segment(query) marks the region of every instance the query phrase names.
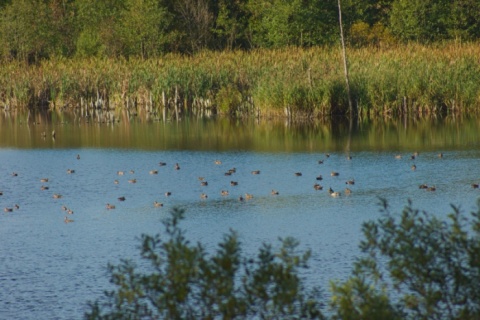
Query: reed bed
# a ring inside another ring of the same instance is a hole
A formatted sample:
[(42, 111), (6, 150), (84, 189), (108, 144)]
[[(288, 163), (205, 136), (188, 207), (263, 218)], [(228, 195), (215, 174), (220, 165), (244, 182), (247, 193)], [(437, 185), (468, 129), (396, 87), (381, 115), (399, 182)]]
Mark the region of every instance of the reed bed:
[[(203, 52), (193, 56), (167, 55), (159, 59), (144, 60), (106, 59), (53, 59), (44, 61), (37, 65), (27, 65), (17, 62), (3, 63), (0, 69), (0, 107), (7, 109), (15, 108), (46, 109), (76, 109), (86, 116), (91, 109), (115, 111), (126, 109), (132, 112), (146, 112), (156, 119), (177, 118), (187, 114), (201, 116), (215, 114), (264, 117), (281, 116), (297, 118), (346, 113), (348, 106), (341, 56), (339, 49), (318, 47), (309, 49), (291, 48), (242, 52)], [(473, 44), (445, 44), (434, 46), (407, 45), (385, 49), (367, 48), (348, 50), (350, 81), (353, 103), (359, 115), (363, 116), (416, 113), (425, 114), (478, 113), (480, 102), (480, 46)]]

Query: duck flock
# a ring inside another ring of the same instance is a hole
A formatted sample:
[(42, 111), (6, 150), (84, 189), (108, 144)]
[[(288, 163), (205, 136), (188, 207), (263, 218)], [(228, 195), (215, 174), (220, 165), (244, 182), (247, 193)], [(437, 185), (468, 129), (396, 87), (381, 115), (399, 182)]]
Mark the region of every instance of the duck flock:
[[(345, 187), (340, 190), (334, 190), (330, 187), (323, 187), (324, 177), (321, 175), (316, 175), (315, 180), (312, 184), (313, 190), (318, 191), (326, 190), (331, 197), (337, 198), (343, 196), (349, 196), (353, 193), (352, 189), (356, 182), (354, 178), (351, 178), (343, 180)], [(239, 194), (232, 191), (239, 186), (239, 182), (234, 178), (237, 170), (234, 166), (232, 168), (222, 171), (224, 175), (229, 182), (230, 190), (223, 188), (212, 191), (215, 187), (207, 189), (211, 192), (215, 192), (222, 197), (230, 197), (231, 194)], [(73, 210), (65, 205), (61, 205), (61, 209), (65, 212), (64, 223), (70, 223), (74, 221), (70, 217), (74, 214)], [(244, 193), (239, 196), (232, 197), (240, 201), (247, 201), (254, 198), (253, 193)], [(112, 182), (119, 184), (120, 177), (128, 174), (132, 177), (135, 172), (131, 170), (129, 171), (117, 171), (115, 175), (120, 176)], [(44, 177), (39, 180), (41, 184), (40, 189), (43, 191), (50, 190), (48, 183), (50, 178)], [(435, 185), (428, 185), (422, 182), (417, 188), (432, 192), (436, 191)], [(3, 208), (6, 213), (13, 212), (20, 209), (20, 204), (17, 203)], [(198, 176), (198, 185), (203, 188), (209, 186), (209, 182), (204, 176)], [(162, 208), (165, 204), (158, 199), (151, 202), (151, 206), (155, 208)], [(113, 210), (117, 208), (113, 200), (104, 204), (106, 210)], [(208, 199), (209, 195), (206, 191), (199, 194), (199, 197), (202, 201)], [(406, 157), (414, 161), (420, 155), (416, 152)], [(176, 171), (181, 170), (181, 164), (175, 163), (170, 167)], [(324, 164), (330, 156), (327, 152), (323, 160), (318, 160), (319, 165)], [(263, 173), (259, 170), (251, 170), (247, 174), (256, 175), (260, 175)], [(128, 199), (124, 195), (119, 195), (115, 201), (122, 202)], [(280, 195), (280, 191), (273, 189), (269, 192), (271, 196), (276, 196)], [(62, 199), (62, 194), (57, 192), (52, 194), (53, 199)], [(332, 177), (339, 177), (341, 172), (332, 171), (328, 174)], [(137, 184), (137, 178), (128, 178), (128, 183), (133, 184)], [(159, 174), (159, 169), (148, 171), (149, 175), (155, 175)], [(294, 176), (298, 177), (305, 176), (301, 171), (293, 172)], [(222, 161), (217, 159), (213, 161), (214, 165), (221, 167)], [(166, 162), (158, 162), (158, 166), (165, 167), (168, 171), (168, 166)], [(65, 173), (70, 175), (75, 174), (75, 169), (67, 169)], [(172, 191), (165, 191), (163, 196), (168, 197), (172, 196)], [(410, 168), (413, 172), (417, 169), (416, 164), (412, 164)], [(472, 183), (471, 188), (479, 188), (479, 183)], [(394, 159), (401, 159), (406, 156), (398, 154)], [(11, 177), (18, 177), (18, 172), (12, 172)], [(351, 161), (352, 157), (348, 155), (345, 160)], [(7, 197), (0, 189), (0, 196)], [(76, 157), (77, 161), (81, 159), (79, 153)], [(443, 154), (439, 153), (438, 158), (443, 158)]]

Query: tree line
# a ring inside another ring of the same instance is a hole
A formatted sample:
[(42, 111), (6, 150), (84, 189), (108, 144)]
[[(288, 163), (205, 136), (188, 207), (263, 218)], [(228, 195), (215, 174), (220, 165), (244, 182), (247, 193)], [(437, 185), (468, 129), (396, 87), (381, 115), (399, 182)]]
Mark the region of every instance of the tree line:
[[(0, 55), (3, 60), (19, 60), (32, 62), (53, 57), (132, 57), (149, 58), (171, 53), (192, 54), (204, 50), (247, 50), (259, 48), (278, 48), (290, 46), (306, 47), (335, 44), (339, 41), (337, 0), (129, 0), (0, 0)], [(401, 42), (415, 41), (423, 44), (447, 40), (473, 41), (480, 37), (480, 0), (360, 0), (344, 0), (341, 5), (348, 46), (384, 46)]]

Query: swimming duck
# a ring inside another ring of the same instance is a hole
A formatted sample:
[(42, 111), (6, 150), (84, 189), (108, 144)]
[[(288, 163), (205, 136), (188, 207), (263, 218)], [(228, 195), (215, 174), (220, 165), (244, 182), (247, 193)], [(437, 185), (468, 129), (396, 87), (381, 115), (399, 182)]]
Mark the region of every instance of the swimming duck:
[(176, 163), (174, 169), (176, 170), (180, 170), (180, 167), (178, 163)]
[(439, 153), (438, 156), (439, 158), (443, 158), (443, 153)]
[(297, 172), (296, 171), (295, 176), (302, 176), (302, 173), (301, 172)]
[(324, 160), (318, 160), (318, 164), (323, 164), (324, 162)]
[(228, 171), (223, 174), (226, 176), (230, 176), (233, 174), (229, 171)]
[(215, 164), (218, 165), (222, 164), (223, 163), (219, 160), (215, 160)]
[(18, 176), (18, 173), (14, 172), (10, 175), (12, 175), (14, 177)]
[(200, 181), (204, 181), (205, 179), (205, 177), (201, 176), (202, 177), (198, 177), (199, 182)]
[(128, 182), (134, 184), (138, 181), (135, 179), (129, 179)]
[(239, 183), (235, 181), (231, 181), (230, 184), (232, 186), (237, 186), (238, 184)]
[(224, 196), (228, 196), (229, 194), (230, 193), (226, 190), (221, 190), (221, 195)]
[(253, 175), (256, 175), (260, 174), (260, 170), (255, 170), (251, 172)]
[(415, 164), (411, 166), (411, 170), (414, 171), (415, 171), (417, 167), (416, 166)]
[(472, 188), (479, 188), (479, 184), (477, 183), (473, 183), (471, 184)]
[(47, 186), (42, 185), (40, 188), (43, 192), (43, 190), (47, 190), (50, 188)]
[(247, 199), (248, 200), (253, 198), (253, 195), (248, 193), (245, 193), (245, 199)]
[(106, 206), (107, 211), (108, 210), (115, 209), (116, 208), (115, 205), (114, 205), (107, 203)]
[(426, 184), (421, 184), (420, 186), (419, 184), (419, 189), (428, 189), (428, 185)]
[(240, 201), (244, 201), (245, 199), (241, 196), (239, 196), (238, 200)]
[(49, 179), (47, 178), (43, 178), (39, 180), (41, 181), (39, 182), (45, 183), (49, 181)]
[(117, 171), (117, 175), (123, 176), (125, 173), (124, 171)]
[(75, 170), (71, 169), (67, 169), (67, 174), (71, 174), (75, 173)]
[(64, 222), (66, 223), (70, 223), (75, 221), (71, 219), (70, 219), (66, 216), (65, 215)]
[(330, 195), (330, 196), (335, 197), (339, 197), (341, 195), (340, 192), (334, 192), (330, 187), (328, 191)]
[(347, 188), (345, 188), (345, 193), (346, 195), (350, 195), (352, 193), (351, 189)]
[(172, 193), (170, 192), (165, 192), (165, 196), (168, 196), (166, 197), (171, 196)]
[(206, 181), (202, 181), (201, 184), (201, 186), (208, 186), (208, 182)]
[(314, 184), (313, 187), (315, 190), (321, 190), (324, 188), (319, 184)]
[(163, 207), (163, 203), (162, 203), (155, 201), (154, 201), (153, 205), (154, 203), (154, 207)]
[(346, 184), (350, 185), (354, 185), (355, 183), (354, 179), (352, 179), (347, 181), (346, 180)]
[(395, 159), (400, 159), (403, 157), (399, 154), (397, 154), (396, 156), (395, 154)]
[(15, 204), (14, 207), (17, 211), (19, 208), (20, 208), (18, 204)]
[(67, 213), (71, 215), (74, 214), (74, 211), (70, 209), (69, 210), (68, 208)]
[(14, 210), (11, 208), (5, 207), (4, 210), (6, 212), (11, 212)]
[(230, 169), (229, 168), (228, 172), (233, 173), (237, 172), (236, 171), (236, 168), (234, 167)]
[(159, 166), (165, 166), (168, 165), (164, 162), (159, 162)]
[(134, 170), (130, 170), (129, 172), (130, 174), (134, 174), (136, 172)]
[(125, 196), (121, 196), (117, 198), (119, 199), (117, 200), (121, 201), (125, 201), (126, 200)]
[(279, 192), (276, 190), (272, 190), (271, 193), (271, 195), (279, 195)]
[(119, 184), (119, 181), (118, 180), (114, 180), (114, 184)]
[(76, 159), (79, 160), (80, 160), (80, 156), (81, 155), (77, 154)]
[(347, 156), (346, 157), (347, 160), (352, 160), (352, 156), (349, 155)]
[(149, 174), (154, 175), (158, 174), (158, 170), (151, 170), (150, 169)]
[(200, 196), (201, 199), (207, 199), (208, 197), (208, 195), (204, 193), (203, 192)]
[(428, 187), (427, 190), (428, 191), (436, 191), (436, 187), (434, 186), (430, 186), (432, 187)]
[(339, 176), (339, 173), (338, 172), (332, 171), (331, 174), (331, 176)]
[(316, 177), (316, 180), (320, 181), (323, 180), (323, 179), (322, 175), (320, 175)]
[(62, 198), (62, 195), (60, 194), (55, 193), (54, 195), (53, 193), (53, 198), (57, 199)]

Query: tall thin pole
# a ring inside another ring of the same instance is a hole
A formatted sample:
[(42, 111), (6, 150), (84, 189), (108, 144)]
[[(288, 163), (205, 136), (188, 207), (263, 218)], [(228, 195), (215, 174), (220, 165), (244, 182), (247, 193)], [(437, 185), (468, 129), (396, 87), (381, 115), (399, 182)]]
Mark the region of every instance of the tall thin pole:
[(346, 85), (349, 107), (349, 113), (351, 118), (353, 115), (353, 107), (352, 103), (350, 90), (349, 79), (347, 61), (345, 44), (344, 37), (342, 18), (341, 7), (341, 1), (339, 0), (338, 1), (339, 22), (340, 30), (341, 42), (344, 65), (344, 69)]

